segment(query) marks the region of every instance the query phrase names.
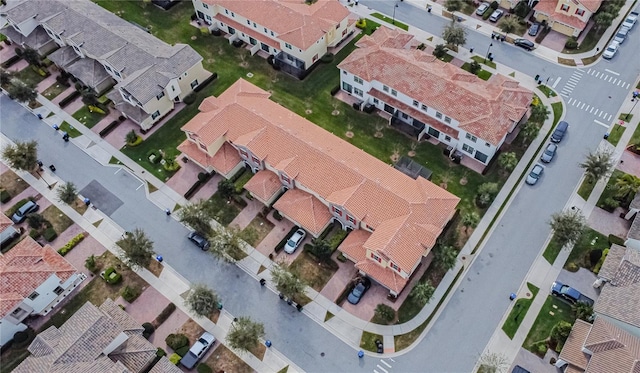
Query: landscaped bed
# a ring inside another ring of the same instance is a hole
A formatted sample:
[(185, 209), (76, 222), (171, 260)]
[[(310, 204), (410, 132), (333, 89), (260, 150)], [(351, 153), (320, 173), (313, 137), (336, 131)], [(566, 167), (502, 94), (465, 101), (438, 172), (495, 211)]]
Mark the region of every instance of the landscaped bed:
[(210, 357), (206, 361), (202, 362), (207, 365), (215, 372), (225, 372), (248, 373), (252, 373), (253, 369), (234, 353), (222, 344), (218, 343)]
[(306, 251), (302, 251), (298, 256), (290, 265), (290, 270), (299, 274), (302, 279), (311, 287), (318, 292), (322, 290), (322, 289), (336, 272), (338, 268), (337, 264), (333, 263), (335, 266), (321, 262)]
[(252, 231), (249, 235), (252, 239), (246, 242), (251, 246), (255, 247), (270, 233), (274, 226), (271, 222), (259, 215), (257, 215), (242, 232)]
[[(610, 244), (607, 236), (600, 233), (590, 228), (588, 228), (574, 246), (563, 268), (573, 272), (578, 270), (580, 267), (592, 270), (595, 266), (600, 258), (603, 250), (609, 248)], [(600, 256), (594, 253), (594, 261), (592, 264), (590, 257), (592, 251), (600, 252)]]
[(218, 222), (223, 225), (226, 226), (234, 220), (236, 216), (240, 213), (242, 209), (234, 202), (232, 200), (230, 201), (221, 196), (220, 193), (214, 193), (208, 201), (210, 204), (213, 211), (217, 211), (215, 217)]
[(571, 306), (558, 298), (553, 296), (549, 295), (546, 300), (539, 314), (531, 328), (523, 344), (524, 348), (541, 357), (545, 354), (548, 347), (547, 341), (550, 335), (552, 329), (558, 322), (563, 321), (573, 324), (576, 320), (571, 310)]

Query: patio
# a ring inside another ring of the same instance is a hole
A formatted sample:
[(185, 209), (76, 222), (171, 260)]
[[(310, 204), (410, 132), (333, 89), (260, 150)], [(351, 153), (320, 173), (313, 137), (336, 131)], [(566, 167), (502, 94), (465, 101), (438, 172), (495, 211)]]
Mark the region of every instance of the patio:
[[(184, 155), (180, 154), (176, 159), (180, 162), (181, 167), (165, 184), (181, 195), (185, 194), (197, 180), (197, 175), (204, 170), (192, 161), (184, 162), (182, 160)], [(215, 174), (212, 178), (198, 190), (190, 199), (192, 201), (196, 201), (200, 199), (207, 199), (217, 192), (218, 184), (223, 178), (220, 174)]]
[[(16, 47), (21, 47), (14, 43), (7, 45), (4, 43), (2, 44), (3, 49), (0, 52), (0, 63), (3, 63), (9, 59), (16, 55), (15, 50)], [(21, 70), (28, 66), (28, 62), (22, 59), (15, 63), (11, 66), (6, 69), (9, 71), (16, 72)]]

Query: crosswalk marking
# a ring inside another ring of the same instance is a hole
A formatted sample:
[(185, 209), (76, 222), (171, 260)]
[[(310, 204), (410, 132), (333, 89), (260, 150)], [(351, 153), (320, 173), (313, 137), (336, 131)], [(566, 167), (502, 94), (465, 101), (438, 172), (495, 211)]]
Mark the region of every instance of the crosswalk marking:
[(597, 120), (594, 120), (594, 122), (606, 128), (610, 128), (609, 127), (608, 125)]
[(388, 373), (389, 372), (378, 364), (377, 367), (377, 368), (381, 369), (384, 373)]
[[(567, 105), (570, 105), (575, 107), (586, 112), (604, 120), (609, 121), (612, 119), (613, 115), (605, 112), (591, 105), (571, 97), (566, 101)], [(568, 96), (562, 95), (566, 98)]]
[(385, 361), (381, 359), (380, 361), (384, 364), (389, 368), (393, 367)]

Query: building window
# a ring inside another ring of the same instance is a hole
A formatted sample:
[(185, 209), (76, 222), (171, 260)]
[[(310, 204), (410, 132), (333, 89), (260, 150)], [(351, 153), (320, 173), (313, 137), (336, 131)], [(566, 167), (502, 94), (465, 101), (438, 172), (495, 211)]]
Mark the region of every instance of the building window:
[(319, 57), (318, 54), (315, 54), (312, 59), (312, 62), (315, 62), (318, 58)]
[(473, 142), (476, 142), (477, 141), (477, 137), (472, 135), (468, 133), (467, 133), (465, 137)]
[(241, 148), (240, 153), (243, 158), (247, 158), (248, 157), (248, 153), (244, 150), (242, 149)]
[(260, 164), (260, 161), (257, 157), (253, 156), (252, 157), (252, 161), (257, 164)]
[(438, 112), (436, 112), (436, 118), (441, 119), (442, 119), (443, 116), (442, 113)]
[(445, 123), (449, 123), (450, 125), (451, 121), (451, 118), (447, 116), (446, 115), (444, 119)]
[(271, 36), (274, 36), (274, 32), (272, 31), (270, 31)]
[(390, 265), (390, 267), (397, 271), (398, 272), (400, 272), (400, 269), (399, 268), (395, 263), (391, 262)]
[(292, 48), (292, 46), (290, 44), (286, 43), (285, 42), (285, 46), (286, 48), (291, 50)]
[(353, 223), (351, 224), (355, 224), (356, 222), (355, 218), (349, 215), (347, 215), (347, 221)]
[(569, 5), (565, 4), (564, 3), (561, 7), (561, 10), (567, 12), (569, 9)]
[(378, 104), (379, 102), (380, 101), (376, 98), (373, 98), (373, 102), (374, 104)]
[(404, 113), (401, 113), (402, 118), (406, 120), (407, 119), (409, 118), (408, 114)]
[(231, 15), (234, 19), (235, 17), (235, 16), (234, 12), (231, 12)]
[(468, 144), (463, 144), (463, 145), (462, 149), (466, 152), (470, 154), (473, 154), (474, 150), (474, 148), (467, 145)]
[(264, 32), (267, 33), (268, 33), (268, 29), (266, 28), (264, 28)]
[(199, 143), (200, 148), (206, 151), (207, 151), (207, 149), (206, 145), (205, 145), (201, 143)]
[(35, 291), (29, 295), (28, 298), (28, 299), (32, 300), (36, 299), (39, 295), (40, 294)]
[(159, 100), (163, 97), (164, 97), (165, 94), (163, 90), (162, 92), (161, 92), (156, 96), (157, 100)]
[(225, 12), (228, 16), (229, 12), (227, 9), (226, 10), (225, 8)]
[(423, 105), (422, 103), (421, 108), (423, 111), (427, 111), (428, 110), (428, 106), (424, 104)]
[(251, 25), (251, 21), (247, 19), (247, 24), (250, 25)]
[(486, 142), (485, 141), (485, 146), (488, 147), (492, 146), (489, 144), (491, 143)]
[(212, 22), (212, 17), (210, 15), (206, 15), (206, 17), (207, 21)]
[(173, 92), (177, 91), (176, 90), (175, 86), (171, 86)]
[(585, 10), (581, 9), (577, 9), (575, 13), (575, 14), (579, 16), (583, 16), (585, 14)]
[(12, 316), (16, 317), (20, 315), (23, 311), (19, 306), (18, 308), (17, 308), (12, 312)]
[(120, 78), (121, 78), (121, 74), (119, 72), (115, 71), (115, 75)]
[(393, 89), (392, 88), (391, 93), (393, 96), (397, 96), (397, 91)]
[(109, 72), (112, 72), (112, 70), (108, 65), (104, 65), (105, 69)]
[(451, 141), (451, 137), (447, 135), (446, 134), (444, 139), (446, 140), (444, 141), (448, 141), (447, 142)]
[(197, 84), (199, 84), (197, 79), (193, 81), (192, 81), (190, 85), (191, 87), (191, 89), (193, 89), (199, 85)]
[(290, 180), (286, 175), (282, 174), (281, 177), (282, 181), (283, 181), (288, 184), (290, 183)]
[(363, 91), (357, 88), (358, 87), (353, 87), (354, 93), (359, 96), (362, 97), (363, 95)]
[(376, 230), (372, 227), (368, 225), (366, 225), (366, 229), (373, 231), (374, 231)]
[(206, 3), (202, 3), (203, 8), (208, 9), (209, 8), (207, 4)]
[(332, 206), (332, 212), (338, 215), (338, 216), (342, 216), (342, 210), (341, 210), (335, 206)]
[(64, 291), (65, 290), (61, 287), (60, 286), (56, 287), (53, 291), (56, 295), (59, 295), (63, 293)]
[(158, 117), (161, 115), (160, 114), (159, 110), (158, 110), (154, 112), (151, 117), (152, 117), (153, 121), (154, 120)]
[(376, 255), (372, 252), (371, 254), (371, 258), (376, 261), (380, 263), (381, 263), (382, 259)]
[(417, 100), (413, 100), (413, 106), (418, 107), (419, 107), (419, 102)]
[(359, 77), (358, 76), (354, 76), (354, 82), (361, 84), (363, 84), (363, 80)]
[(383, 91), (388, 93), (389, 91), (389, 87), (387, 86), (383, 86)]

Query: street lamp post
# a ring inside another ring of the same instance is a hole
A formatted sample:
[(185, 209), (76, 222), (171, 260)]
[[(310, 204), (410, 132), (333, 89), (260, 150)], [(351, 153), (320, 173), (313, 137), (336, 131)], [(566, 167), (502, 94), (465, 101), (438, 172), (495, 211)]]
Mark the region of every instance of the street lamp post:
[(635, 98), (631, 100), (635, 102), (634, 103), (631, 110), (627, 113), (625, 117), (625, 121), (626, 121), (630, 118), (629, 117), (633, 111), (640, 98)]
[(44, 178), (43, 176), (39, 171), (41, 170), (39, 166), (36, 170), (37, 175), (47, 184), (48, 189), (52, 189), (52, 185), (47, 182)]
[(484, 63), (486, 64), (487, 59), (490, 53), (490, 48), (491, 48), (493, 44), (491, 42), (487, 50), (487, 54), (485, 56)]
[(395, 16), (396, 8), (397, 8), (400, 6), (396, 3), (395, 3), (393, 11), (392, 24), (395, 25)]

